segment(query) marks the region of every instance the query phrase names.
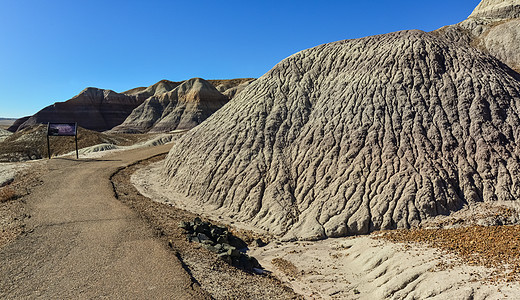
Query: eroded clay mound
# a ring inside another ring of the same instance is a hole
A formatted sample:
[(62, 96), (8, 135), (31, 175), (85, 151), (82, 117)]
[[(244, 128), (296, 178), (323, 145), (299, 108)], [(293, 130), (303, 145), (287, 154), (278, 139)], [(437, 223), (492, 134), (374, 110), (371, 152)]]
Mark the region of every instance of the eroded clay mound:
[(199, 124), (212, 114), (223, 106), (229, 99), (219, 92), (212, 84), (200, 78), (195, 78), (185, 81), (169, 92), (150, 97), (134, 110), (123, 123), (112, 130), (114, 132), (140, 133), (145, 132), (166, 132), (179, 129), (191, 129)]
[(179, 86), (183, 82), (175, 82), (167, 80), (162, 80), (148, 87), (140, 87), (129, 90), (122, 93), (122, 94), (136, 96), (140, 99), (144, 100), (152, 96), (157, 96), (170, 91)]
[(22, 118), (19, 122), (15, 122), (12, 127), (17, 126), (15, 130), (19, 130), (39, 124), (44, 124), (50, 122), (77, 122), (79, 126), (90, 130), (101, 131), (109, 130), (115, 126), (121, 124), (132, 111), (143, 101), (137, 97), (117, 93), (113, 91), (89, 87), (85, 89), (76, 96), (71, 99), (64, 102), (58, 102), (44, 108), (32, 116), (26, 119)]
[(446, 214), (476, 201), (517, 200), (520, 195), (520, 162), (517, 144), (520, 138), (520, 82), (517, 74), (495, 59), (461, 43), (453, 43), (440, 34), (417, 31), (404, 31), (390, 34), (328, 44), (300, 52), (284, 60), (265, 75), (254, 82), (229, 103), (179, 140), (169, 153), (163, 171), (171, 191), (182, 193), (208, 210), (288, 238), (311, 239), (366, 233), (378, 229), (405, 228), (437, 215)]

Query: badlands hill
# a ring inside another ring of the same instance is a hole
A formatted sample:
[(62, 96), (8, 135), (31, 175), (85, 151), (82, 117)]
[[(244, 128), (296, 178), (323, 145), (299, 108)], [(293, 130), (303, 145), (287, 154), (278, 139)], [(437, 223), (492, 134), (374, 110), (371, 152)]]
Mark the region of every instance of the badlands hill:
[(148, 87), (138, 87), (122, 93), (123, 94), (131, 96), (136, 96), (144, 100), (152, 96), (157, 96), (170, 91), (178, 86), (183, 82), (175, 82), (167, 80), (162, 80)]
[(300, 52), (282, 61), (269, 72), (254, 82), (229, 103), (183, 137), (172, 148), (161, 171), (171, 193), (178, 193), (194, 205), (212, 213), (240, 221), (288, 239), (315, 239), (365, 233), (380, 229), (407, 228), (437, 215), (446, 214), (477, 202), (519, 199), (520, 195), (520, 130), (520, 75), (492, 55), (470, 46), (471, 36), (463, 30), (455, 28), (430, 33), (414, 30), (331, 43)]
[(4, 140), (12, 134), (11, 132), (6, 130), (2, 128), (0, 128), (0, 142)]
[[(135, 109), (122, 124), (113, 128), (112, 132), (136, 133), (153, 132), (163, 132), (186, 129), (191, 129), (199, 124), (229, 101), (237, 92), (247, 86), (251, 80), (244, 80), (240, 79), (232, 80), (214, 80), (213, 82), (198, 78), (193, 78), (179, 84), (174, 88), (168, 92), (148, 98), (145, 102)], [(218, 87), (223, 93), (219, 92)]]
[(22, 119), (10, 128), (11, 132), (35, 125), (51, 122), (77, 122), (79, 126), (88, 129), (98, 131), (104, 131), (110, 129), (123, 122), (128, 115), (144, 100), (137, 96), (120, 94), (113, 91), (89, 87), (85, 89), (76, 96), (71, 99), (64, 102), (57, 102), (52, 105), (46, 107), (24, 121)]
[[(64, 102), (58, 102), (43, 109), (34, 115), (18, 119), (7, 129), (12, 132), (35, 125), (50, 122), (77, 122), (80, 126), (91, 130), (100, 131), (109, 130), (124, 122), (126, 123), (114, 132), (143, 132), (141, 125), (151, 120), (142, 120), (137, 117), (149, 118), (146, 114), (142, 115), (141, 108), (126, 120), (137, 107), (148, 99), (148, 103), (161, 99), (162, 103), (170, 100), (166, 94), (180, 86), (184, 85), (179, 91), (191, 85), (192, 80), (179, 82), (162, 80), (148, 87), (139, 87), (121, 93), (117, 93), (113, 91), (94, 88), (87, 88), (71, 99)], [(179, 122), (174, 115), (180, 111), (184, 110), (187, 103), (188, 110), (182, 117), (181, 125), (182, 129), (194, 127), (214, 112), (255, 79), (249, 78), (242, 79), (220, 80), (210, 80), (202, 86), (198, 84), (186, 94), (188, 98), (175, 102), (181, 104), (176, 110), (172, 105), (164, 105), (163, 109), (169, 108), (168, 112), (175, 111), (170, 118), (175, 124), (168, 124), (165, 119), (154, 131), (169, 130), (178, 126)], [(167, 113), (161, 112), (161, 120), (166, 118)], [(218, 94), (219, 101), (211, 93)], [(197, 92), (196, 88), (203, 88)], [(154, 122), (159, 120), (153, 117)]]

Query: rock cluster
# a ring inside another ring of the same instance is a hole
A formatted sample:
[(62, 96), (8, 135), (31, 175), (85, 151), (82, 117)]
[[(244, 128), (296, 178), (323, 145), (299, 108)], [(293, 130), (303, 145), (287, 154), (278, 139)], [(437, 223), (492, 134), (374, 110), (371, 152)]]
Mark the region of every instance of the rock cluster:
[(219, 258), (236, 267), (252, 272), (257, 272), (262, 269), (262, 268), (256, 259), (244, 253), (247, 249), (247, 245), (244, 241), (230, 233), (226, 227), (220, 227), (204, 221), (197, 217), (191, 222), (182, 222), (179, 226), (187, 232), (187, 239), (191, 242), (201, 243), (208, 250), (217, 254)]
[(327, 44), (300, 52), (284, 60), (250, 85), (224, 107), (184, 136), (172, 147), (162, 171), (170, 190), (177, 192), (208, 212), (222, 215), (288, 239), (315, 239), (367, 233), (379, 229), (408, 228), (436, 215), (445, 215), (471, 203), (500, 200), (512, 201), (520, 198), (520, 151), (520, 75), (492, 56), (440, 32), (427, 33), (413, 30)]

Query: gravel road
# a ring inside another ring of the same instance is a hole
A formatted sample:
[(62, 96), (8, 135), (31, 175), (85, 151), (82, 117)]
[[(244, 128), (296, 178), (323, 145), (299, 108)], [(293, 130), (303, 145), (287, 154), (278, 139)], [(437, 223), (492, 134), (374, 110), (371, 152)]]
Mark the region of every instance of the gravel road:
[(0, 299), (39, 298), (86, 298), (163, 299), (205, 299), (210, 297), (194, 283), (172, 251), (154, 237), (154, 231), (131, 210), (115, 198), (109, 178), (119, 167), (168, 151), (171, 145), (120, 152), (98, 159), (84, 159), (56, 158), (48, 161), (42, 178), (43, 184), (35, 188), (31, 194), (26, 196), (28, 211), (31, 216), (27, 221), (26, 233), (0, 250)]

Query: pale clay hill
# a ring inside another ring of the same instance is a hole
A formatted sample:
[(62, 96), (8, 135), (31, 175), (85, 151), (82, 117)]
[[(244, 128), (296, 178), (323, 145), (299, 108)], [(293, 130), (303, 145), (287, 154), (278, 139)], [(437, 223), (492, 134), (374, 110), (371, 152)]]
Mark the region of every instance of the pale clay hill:
[(180, 83), (168, 92), (158, 94), (147, 99), (129, 115), (124, 122), (111, 130), (111, 132), (139, 133), (150, 132), (165, 132), (177, 130), (191, 129), (199, 124), (224, 105), (235, 95), (236, 91), (242, 88), (249, 83), (249, 81), (243, 82), (239, 80), (235, 82), (230, 80), (221, 82), (216, 81), (216, 85), (223, 92), (228, 92), (227, 95), (222, 94), (212, 83), (200, 78), (194, 78)]
[(282, 61), (266, 74), (254, 82), (225, 106), (180, 139), (173, 147), (160, 171), (167, 184), (168, 191), (178, 193), (187, 201), (213, 215), (220, 215), (250, 225), (286, 239), (314, 239), (359, 234), (381, 229), (406, 228), (438, 215), (446, 214), (477, 202), (517, 200), (520, 196), (520, 129), (520, 75), (494, 57), (470, 45), (472, 37), (463, 30), (450, 28), (430, 33), (414, 30), (331, 43), (302, 51)]
[(520, 53), (519, 49), (520, 41), (520, 6), (520, 0), (505, 0), (501, 1), (493, 0), (483, 0), (475, 9), (468, 19), (451, 27), (456, 27), (464, 31), (469, 33), (470, 43), (483, 51), (493, 55), (518, 72), (520, 71)]

